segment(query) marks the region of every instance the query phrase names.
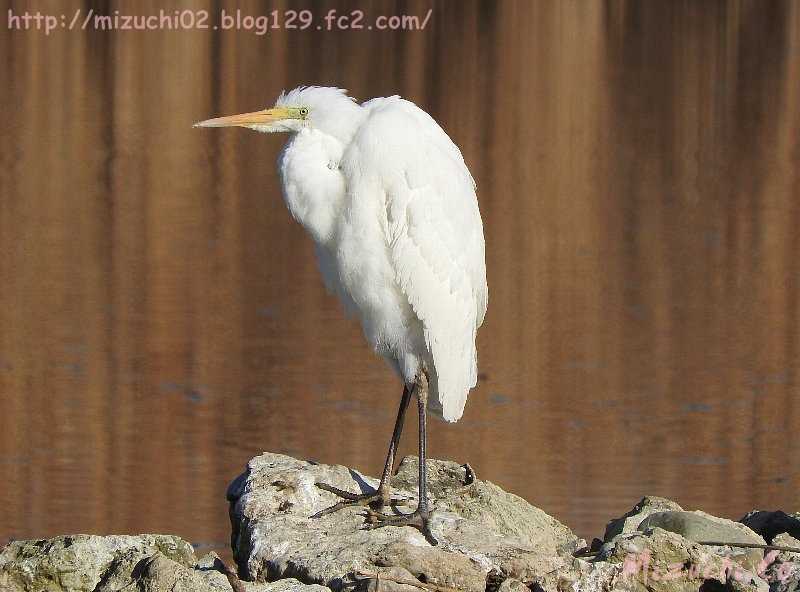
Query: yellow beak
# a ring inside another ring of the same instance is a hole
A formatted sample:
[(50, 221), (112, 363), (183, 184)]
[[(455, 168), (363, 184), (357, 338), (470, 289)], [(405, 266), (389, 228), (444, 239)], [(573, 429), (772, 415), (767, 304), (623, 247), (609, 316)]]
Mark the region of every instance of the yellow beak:
[(235, 126), (246, 127), (257, 124), (268, 124), (293, 117), (288, 108), (273, 108), (265, 110), (222, 117), (210, 119), (196, 123), (193, 127), (230, 127)]

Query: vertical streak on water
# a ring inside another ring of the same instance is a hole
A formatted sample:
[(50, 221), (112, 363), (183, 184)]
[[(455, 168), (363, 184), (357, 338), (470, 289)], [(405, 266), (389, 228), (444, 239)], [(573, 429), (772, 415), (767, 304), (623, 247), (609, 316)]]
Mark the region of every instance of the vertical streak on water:
[[(646, 493), (674, 497), (683, 505), (734, 517), (755, 506), (793, 508), (798, 488), (798, 253), (800, 134), (800, 13), (795, 2), (717, 4), (504, 2), (439, 4), (423, 32), (273, 30), (261, 37), (248, 32), (164, 31), (43, 35), (23, 31), (0, 35), (0, 67), (12, 83), (0, 91), (0, 536), (37, 537), (63, 532), (170, 532), (224, 546), (228, 530), (224, 486), (256, 452), (269, 450), (379, 470), (402, 387), (321, 285), (310, 242), (284, 209), (274, 163), (283, 140), (239, 130), (196, 130), (190, 124), (205, 117), (263, 108), (283, 89), (306, 83), (335, 84), (362, 98), (399, 92), (430, 111), (460, 146), (478, 184), (486, 241), (491, 304), (478, 340), (481, 380), (459, 425), (431, 427), (431, 455), (472, 462), (479, 474), (533, 501), (587, 537), (599, 534), (608, 517), (621, 513)], [(366, 17), (388, 10), (425, 15), (430, 3), (421, 1), (365, 4)], [(291, 6), (253, 2), (240, 8), (250, 14)], [(411, 429), (400, 453), (416, 451)]]

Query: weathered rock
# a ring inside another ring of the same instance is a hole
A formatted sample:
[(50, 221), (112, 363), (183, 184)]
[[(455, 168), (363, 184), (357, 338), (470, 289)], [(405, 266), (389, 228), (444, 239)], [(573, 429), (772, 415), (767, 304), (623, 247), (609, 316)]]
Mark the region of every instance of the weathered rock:
[(330, 592), (330, 589), (316, 584), (309, 585), (292, 578), (288, 578), (264, 584), (248, 582), (243, 582), (246, 592)]
[(540, 587), (549, 592), (553, 590), (560, 592), (608, 592), (613, 590), (630, 588), (629, 582), (620, 578), (623, 565), (616, 563), (611, 563), (597, 559), (592, 560), (576, 559), (568, 570), (562, 570), (556, 574), (552, 574), (539, 582)]
[(191, 546), (177, 536), (163, 535), (117, 535), (111, 536), (73, 535), (44, 540), (13, 541), (0, 551), (0, 590), (35, 592), (43, 591), (54, 592), (60, 591), (89, 592), (96, 588), (107, 571), (120, 561), (132, 566), (145, 557), (159, 553), (181, 565), (190, 566), (196, 561)]
[(607, 542), (611, 540), (616, 536), (623, 533), (629, 533), (637, 530), (641, 522), (651, 514), (664, 511), (679, 511), (684, 510), (678, 504), (668, 499), (655, 496), (646, 496), (641, 500), (629, 511), (620, 517), (609, 521), (606, 527), (603, 541)]
[(593, 559), (576, 558), (571, 570), (559, 572), (558, 592), (608, 592), (614, 590), (661, 592), (713, 592), (725, 590), (736, 592), (765, 592), (772, 587), (772, 592), (790, 592), (788, 588), (775, 589), (767, 567), (775, 556), (763, 557), (763, 550), (727, 546), (700, 545), (699, 541), (764, 544), (764, 539), (742, 524), (697, 511), (684, 511), (672, 501), (662, 498), (646, 497), (622, 517), (609, 522), (600, 551)]
[(503, 581), (498, 589), (498, 592), (530, 592), (530, 588), (523, 582), (514, 578), (508, 578)]
[(643, 532), (650, 528), (659, 527), (681, 535), (693, 541), (718, 541), (765, 544), (764, 539), (745, 525), (741, 523), (708, 514), (699, 510), (693, 511), (669, 511), (657, 512), (650, 515), (640, 523), (638, 530)]
[[(139, 592), (231, 592), (231, 585), (227, 578), (217, 567), (222, 567), (218, 564), (219, 558), (214, 556), (215, 561), (211, 561), (212, 568), (201, 567), (209, 562), (205, 558), (193, 568), (188, 568), (171, 560), (160, 554), (156, 554), (141, 561), (132, 575), (131, 584), (126, 588), (112, 587), (100, 588), (95, 592), (114, 592), (128, 590)], [(272, 583), (241, 582), (244, 592), (331, 592), (327, 588), (306, 585), (295, 579), (288, 578)]]
[[(125, 573), (123, 577), (127, 575), (141, 592), (160, 592), (164, 591), (177, 592), (212, 592), (230, 592), (231, 588), (225, 576), (219, 572), (211, 571), (204, 572), (188, 568), (177, 563), (160, 554), (155, 554), (144, 559), (138, 564), (134, 573)], [(109, 592), (122, 589), (117, 587), (101, 587), (98, 592)]]
[[(315, 486), (320, 481), (348, 491), (370, 491), (379, 482), (342, 466), (321, 465), (267, 452), (249, 462), (247, 471), (232, 483), (227, 494), (231, 504), (234, 556), (244, 577), (262, 582), (291, 576), (308, 583), (320, 583), (337, 590), (360, 573), (386, 572), (398, 568), (421, 581), (459, 588), (467, 592), (483, 592), (490, 569), (521, 581), (530, 581), (571, 564), (571, 552), (585, 544), (565, 526), (517, 496), (506, 492), (491, 483), (478, 480), (465, 484), (465, 468), (451, 462), (429, 460), (428, 477), (432, 509), (431, 530), (439, 545), (433, 546), (416, 528), (392, 527), (364, 531), (363, 508), (348, 508), (312, 521), (308, 516), (340, 500)], [(402, 461), (392, 484), (395, 496), (408, 502), (402, 511), (411, 511), (416, 504), (417, 458), (408, 457)]]
[(782, 533), (787, 533), (793, 537), (800, 539), (800, 513), (788, 514), (782, 511), (769, 511), (753, 510), (740, 519), (739, 521), (763, 537), (766, 541), (771, 543), (774, 537)]
[[(314, 521), (308, 516), (339, 500), (314, 485), (322, 481), (349, 491), (371, 490), (378, 482), (342, 466), (326, 466), (267, 453), (250, 461), (247, 471), (232, 483), (228, 493), (233, 531), (232, 541), (240, 575), (253, 581), (232, 582), (243, 592), (328, 592), (345, 588), (357, 592), (420, 592), (423, 584), (436, 584), (464, 592), (800, 592), (800, 554), (790, 551), (764, 551), (727, 545), (704, 545), (701, 541), (764, 544), (762, 537), (745, 525), (697, 511), (685, 511), (669, 499), (645, 497), (629, 512), (608, 524), (604, 541), (592, 546), (593, 554), (566, 527), (528, 503), (490, 483), (468, 478), (463, 467), (451, 462), (430, 461), (429, 481), (433, 511), (431, 529), (439, 544), (433, 545), (418, 530), (408, 527), (365, 530), (361, 508), (349, 508)], [(227, 569), (214, 552), (197, 561), (191, 546), (178, 537), (165, 535), (113, 536), (73, 535), (46, 540), (13, 542), (0, 550), (0, 592), (231, 592), (232, 585), (225, 574)], [(752, 512), (742, 519), (772, 537), (772, 544), (798, 548), (800, 541), (780, 529), (791, 529), (795, 515)], [(417, 459), (404, 458), (392, 484), (401, 509), (409, 512), (416, 504)]]
[(412, 573), (400, 567), (390, 567), (379, 570), (372, 576), (362, 578), (354, 588), (355, 592), (420, 592), (419, 588), (413, 584), (418, 581)]
[[(591, 577), (583, 574), (578, 583), (592, 582), (591, 590), (622, 589), (643, 592), (696, 592), (700, 590), (720, 590), (724, 587), (728, 590), (743, 592), (767, 592), (769, 584), (754, 570), (748, 570), (730, 558), (716, 552), (714, 548), (698, 544), (676, 533), (652, 526), (644, 532), (635, 532), (617, 535), (612, 541), (604, 545), (603, 550), (588, 571)], [(585, 591), (587, 585), (578, 585), (571, 589)]]
[[(672, 511), (658, 512), (651, 514), (639, 524), (638, 530), (645, 532), (649, 529), (657, 527), (679, 534), (690, 541), (699, 542), (720, 542), (766, 544), (764, 539), (742, 523), (714, 516), (698, 510), (692, 512), (686, 511)], [(728, 557), (750, 570), (755, 570), (764, 557), (763, 549), (755, 549), (717, 545), (712, 547), (715, 553)]]
[[(800, 549), (800, 539), (794, 537), (786, 533), (781, 533), (774, 537), (770, 544), (783, 547), (790, 547), (796, 549)], [(776, 557), (785, 561), (795, 561), (800, 562), (800, 553), (791, 551), (778, 551)]]
[[(764, 562), (767, 566), (763, 574), (770, 587), (770, 592), (797, 592), (800, 588), (800, 553), (792, 552), (771, 550), (766, 554)], [(800, 541), (785, 532), (774, 536), (770, 544), (800, 549)]]
[[(165, 535), (115, 536), (74, 535), (45, 540), (12, 542), (0, 551), (0, 590), (6, 592), (231, 592), (231, 586), (227, 578), (220, 570), (222, 566), (218, 557), (212, 553), (197, 562), (190, 545), (178, 537)], [(275, 583), (257, 583), (243, 582), (244, 592), (331, 592), (326, 588), (305, 585), (295, 579), (285, 579)]]

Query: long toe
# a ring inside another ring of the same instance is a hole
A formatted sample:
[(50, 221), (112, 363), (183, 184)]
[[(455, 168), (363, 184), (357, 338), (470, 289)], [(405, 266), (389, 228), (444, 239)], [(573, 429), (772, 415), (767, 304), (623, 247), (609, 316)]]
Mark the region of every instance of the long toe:
[(372, 530), (389, 526), (410, 526), (418, 529), (432, 545), (438, 545), (437, 541), (430, 531), (430, 516), (428, 512), (423, 512), (419, 509), (409, 514), (387, 515), (368, 508), (366, 511), (366, 523), (363, 529)]
[(375, 494), (357, 494), (346, 491), (330, 485), (325, 483), (318, 482), (314, 484), (318, 488), (329, 492), (333, 494), (346, 500), (354, 501), (362, 498), (366, 496), (372, 496), (377, 495), (377, 491)]
[[(380, 509), (387, 505), (387, 501), (379, 491), (361, 494), (352, 493), (324, 483), (315, 483), (317, 487), (331, 493), (343, 499), (339, 502), (312, 515), (310, 518), (319, 518), (347, 507), (364, 506), (371, 506)], [(390, 500), (390, 504), (400, 503), (403, 500)]]

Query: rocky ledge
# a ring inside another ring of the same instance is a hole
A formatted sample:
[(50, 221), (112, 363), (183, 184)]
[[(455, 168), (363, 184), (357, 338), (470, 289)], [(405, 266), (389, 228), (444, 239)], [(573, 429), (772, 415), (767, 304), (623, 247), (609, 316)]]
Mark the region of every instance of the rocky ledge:
[[(363, 508), (348, 508), (315, 520), (308, 517), (339, 500), (314, 484), (320, 481), (353, 492), (370, 491), (378, 481), (342, 466), (328, 466), (267, 453), (253, 459), (228, 489), (233, 551), (239, 577), (229, 571), (214, 553), (198, 560), (188, 542), (169, 535), (105, 536), (74, 535), (36, 541), (14, 541), (0, 551), (0, 591), (173, 592), (213, 591), (276, 592), (375, 591), (412, 592), (424, 589), (439, 592), (602, 592), (615, 590), (661, 592), (791, 592), (800, 589), (800, 554), (791, 550), (800, 548), (800, 514), (754, 511), (737, 522), (696, 511), (686, 511), (671, 500), (647, 496), (623, 516), (610, 520), (604, 536), (589, 545), (548, 514), (489, 482), (475, 479), (467, 467), (445, 461), (429, 461), (428, 476), (433, 508), (431, 528), (436, 544), (411, 527), (364, 530)], [(417, 458), (404, 458), (392, 483), (400, 512), (415, 506)]]
[[(61, 536), (45, 540), (13, 541), (0, 550), (0, 592), (168, 592), (230, 592), (232, 588), (231, 579), (236, 580), (216, 554), (210, 553), (201, 559), (196, 558), (191, 545), (177, 536), (144, 534), (135, 536), (125, 535), (98, 536), (94, 535)], [(234, 582), (241, 592), (331, 592), (320, 586), (307, 586), (296, 580), (286, 579), (275, 583)]]

